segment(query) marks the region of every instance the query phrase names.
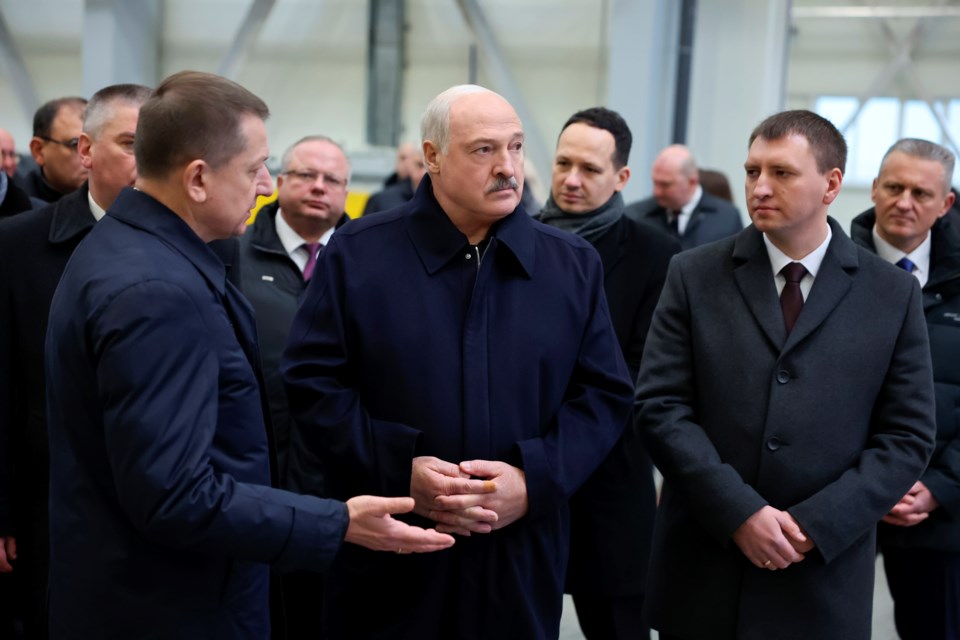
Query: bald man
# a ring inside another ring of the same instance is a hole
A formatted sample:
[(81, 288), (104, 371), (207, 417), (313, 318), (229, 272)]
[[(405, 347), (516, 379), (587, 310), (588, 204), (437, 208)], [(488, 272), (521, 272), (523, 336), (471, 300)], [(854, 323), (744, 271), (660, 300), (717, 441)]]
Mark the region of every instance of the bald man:
[(0, 154), (2, 154), (2, 162), (0, 162), (0, 169), (7, 174), (8, 177), (13, 178), (15, 174), (19, 159), (15, 147), (15, 142), (11, 133), (5, 129), (0, 128)]
[(645, 200), (629, 205), (625, 210), (626, 215), (638, 221), (645, 222), (670, 233), (679, 239), (681, 246), (684, 250), (737, 234), (743, 227), (740, 213), (734, 205), (705, 192), (700, 184), (697, 165), (690, 150), (682, 145), (670, 145), (661, 151), (654, 163), (652, 170), (653, 196)]
[[(282, 364), (294, 426), (303, 445), (290, 451), (292, 458), (305, 450), (318, 457), (330, 497), (348, 497), (377, 488), (388, 495), (414, 497), (416, 521), (461, 536), (454, 548), (426, 560), (408, 555), (379, 557), (348, 548), (327, 574), (325, 612), (329, 638), (557, 638), (569, 544), (569, 498), (605, 458), (622, 433), (632, 405), (633, 386), (610, 320), (603, 288), (603, 266), (595, 249), (582, 237), (533, 221), (522, 206), (524, 131), (515, 110), (500, 95), (471, 84), (441, 92), (427, 107), (420, 126), (427, 174), (410, 204), (342, 226), (325, 247), (294, 323)], [(369, 615), (371, 601), (382, 607), (379, 615)]]

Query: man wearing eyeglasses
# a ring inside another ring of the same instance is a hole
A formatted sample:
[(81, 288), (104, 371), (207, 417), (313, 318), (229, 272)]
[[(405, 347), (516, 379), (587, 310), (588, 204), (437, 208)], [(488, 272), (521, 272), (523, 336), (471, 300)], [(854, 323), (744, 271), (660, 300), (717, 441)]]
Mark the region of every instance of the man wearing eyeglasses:
[(24, 189), (33, 199), (48, 203), (57, 201), (63, 196), (79, 189), (88, 177), (88, 169), (83, 166), (78, 150), (79, 139), (83, 128), (83, 118), (87, 100), (79, 97), (65, 97), (49, 101), (40, 107), (34, 115), (33, 134), (30, 144), (30, 150), (37, 167), (26, 174), (23, 184)]

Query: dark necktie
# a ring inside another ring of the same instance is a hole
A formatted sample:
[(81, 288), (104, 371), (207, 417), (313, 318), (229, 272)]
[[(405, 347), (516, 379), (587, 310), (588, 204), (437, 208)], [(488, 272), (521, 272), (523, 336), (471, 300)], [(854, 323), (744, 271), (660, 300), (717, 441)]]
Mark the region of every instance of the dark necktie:
[(792, 262), (783, 267), (780, 273), (785, 277), (786, 282), (780, 296), (780, 302), (787, 334), (789, 335), (802, 309), (804, 302), (800, 283), (807, 271), (801, 263)]
[(903, 269), (912, 274), (916, 270), (916, 266), (908, 257), (902, 257), (895, 265)]
[(672, 210), (667, 210), (668, 224), (671, 232), (674, 236), (678, 237), (680, 236), (679, 229), (679, 219), (680, 211)]
[(308, 258), (303, 271), (303, 278), (305, 282), (310, 280), (313, 274), (315, 268), (319, 250), (322, 245), (319, 243), (305, 243), (302, 245), (308, 252)]

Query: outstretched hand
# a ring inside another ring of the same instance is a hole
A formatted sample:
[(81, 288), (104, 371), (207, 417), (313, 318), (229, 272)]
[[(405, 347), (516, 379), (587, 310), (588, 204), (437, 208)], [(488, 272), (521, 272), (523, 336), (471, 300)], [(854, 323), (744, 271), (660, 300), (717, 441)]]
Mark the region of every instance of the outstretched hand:
[(345, 541), (378, 551), (391, 551), (401, 553), (422, 553), (436, 551), (451, 547), (455, 542), (452, 536), (432, 530), (409, 525), (391, 517), (391, 514), (408, 513), (414, 509), (414, 499), (405, 497), (390, 498), (371, 496), (357, 496), (346, 501), (349, 515), (349, 523)]

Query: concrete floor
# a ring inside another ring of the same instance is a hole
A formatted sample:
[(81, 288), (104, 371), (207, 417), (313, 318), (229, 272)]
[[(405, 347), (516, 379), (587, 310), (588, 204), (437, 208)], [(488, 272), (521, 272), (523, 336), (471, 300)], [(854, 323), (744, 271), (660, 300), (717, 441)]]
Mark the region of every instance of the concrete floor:
[[(882, 563), (878, 559), (876, 585), (874, 599), (873, 626), (873, 640), (897, 640), (893, 619), (893, 605), (887, 586)], [(563, 640), (585, 640), (579, 628), (573, 604), (569, 596), (565, 596), (563, 613), (559, 638)], [(656, 640), (657, 635), (655, 631), (652, 635), (652, 639)]]

